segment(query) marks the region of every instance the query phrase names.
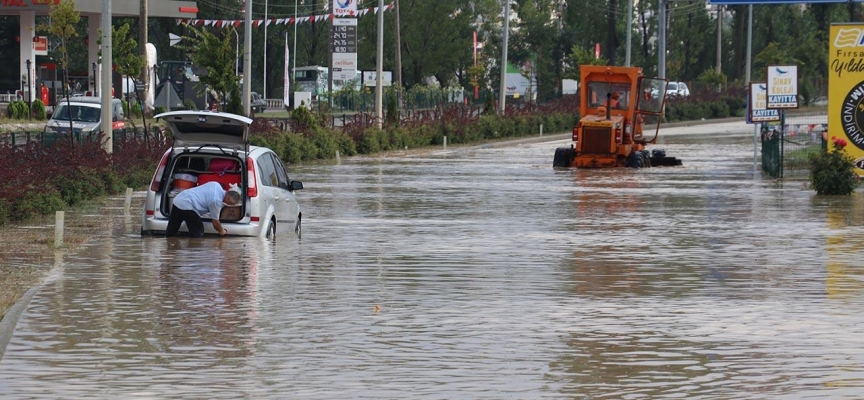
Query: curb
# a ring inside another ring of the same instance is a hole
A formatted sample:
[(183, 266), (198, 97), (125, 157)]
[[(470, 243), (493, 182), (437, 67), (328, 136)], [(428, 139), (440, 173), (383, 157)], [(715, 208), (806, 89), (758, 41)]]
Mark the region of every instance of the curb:
[(1, 361), (9, 342), (14, 334), (15, 328), (20, 317), (26, 309), (39, 287), (38, 286), (30, 289), (12, 306), (7, 311), (2, 320), (0, 320), (0, 359)]

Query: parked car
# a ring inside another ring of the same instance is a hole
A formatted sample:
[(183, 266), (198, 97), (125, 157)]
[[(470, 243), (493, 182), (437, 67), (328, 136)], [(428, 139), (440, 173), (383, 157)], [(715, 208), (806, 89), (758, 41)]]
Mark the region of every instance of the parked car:
[[(266, 147), (252, 146), (248, 144), (250, 118), (228, 113), (208, 111), (176, 111), (156, 115), (155, 119), (164, 121), (174, 138), (173, 146), (164, 153), (153, 176), (142, 213), (142, 234), (163, 234), (166, 229), (174, 197), (183, 190), (212, 181), (218, 181), (226, 190), (231, 183), (240, 186), (244, 195), (240, 206), (223, 206), (219, 219), (223, 228), (231, 235), (275, 238), (277, 226), (288, 225), (299, 236), (301, 232), (302, 214), (294, 193), (303, 188), (302, 182), (290, 180), (284, 164), (272, 150)], [(204, 215), (205, 234), (218, 234), (208, 222), (215, 216)], [(180, 232), (188, 232), (184, 223)]]
[[(253, 113), (260, 113), (265, 111), (267, 107), (267, 102), (260, 94), (255, 92), (250, 92), (250, 108)], [(228, 102), (228, 98), (226, 98), (221, 104), (223, 108), (227, 106)]]
[(256, 113), (260, 113), (265, 111), (267, 107), (267, 102), (260, 94), (255, 92), (251, 92), (250, 99), (250, 107), (252, 111)]
[(685, 97), (689, 96), (690, 94), (689, 88), (687, 86), (685, 82), (681, 82), (669, 81), (667, 88), (667, 97), (672, 97), (676, 96)]
[[(68, 134), (70, 129), (70, 118), (72, 122), (71, 128), (77, 140), (99, 140), (96, 135), (103, 131), (101, 120), (101, 97), (87, 96), (72, 96), (68, 100), (64, 99), (58, 102), (44, 128), (44, 133)], [(112, 113), (112, 121), (111, 126), (113, 132), (125, 130), (125, 117), (121, 100), (112, 97), (111, 103)]]

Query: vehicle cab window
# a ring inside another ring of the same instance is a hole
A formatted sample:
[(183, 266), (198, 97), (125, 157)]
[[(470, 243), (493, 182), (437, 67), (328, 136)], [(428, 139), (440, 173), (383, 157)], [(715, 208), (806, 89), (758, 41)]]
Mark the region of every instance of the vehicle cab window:
[(618, 104), (616, 108), (627, 108), (630, 91), (630, 84), (599, 82), (592, 82), (588, 84), (588, 102), (590, 107), (598, 107), (606, 105), (607, 98), (607, 94), (613, 95), (613, 93), (618, 95)]

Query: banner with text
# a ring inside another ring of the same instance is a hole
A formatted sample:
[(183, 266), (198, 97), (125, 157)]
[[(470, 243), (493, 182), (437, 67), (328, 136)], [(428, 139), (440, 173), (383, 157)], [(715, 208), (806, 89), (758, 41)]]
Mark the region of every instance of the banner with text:
[(860, 176), (864, 176), (864, 24), (847, 23), (831, 24), (829, 37), (828, 116), (828, 150), (833, 150), (831, 142), (833, 138), (840, 139), (846, 139), (848, 144), (844, 149), (855, 161), (856, 168), (855, 172)]
[(798, 108), (798, 74), (796, 65), (785, 65), (781, 66), (773, 65), (768, 67), (767, 74), (767, 100), (766, 107), (770, 109), (775, 109)]
[(750, 95), (748, 103), (749, 112), (748, 115), (749, 116), (748, 123), (756, 123), (780, 120), (778, 109), (766, 109), (767, 99), (767, 84), (764, 82), (751, 82), (750, 87)]

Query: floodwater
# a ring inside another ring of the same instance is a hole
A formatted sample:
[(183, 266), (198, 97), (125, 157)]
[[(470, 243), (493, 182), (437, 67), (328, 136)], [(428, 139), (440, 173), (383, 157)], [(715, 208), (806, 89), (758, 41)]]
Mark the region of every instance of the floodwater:
[(672, 141), (661, 147), (684, 162), (682, 167), (635, 170), (552, 170), (551, 162), (557, 142), (444, 150), (404, 157), (344, 159), (340, 165), (310, 165), (294, 168), (292, 176), (307, 187), (298, 194), (304, 213), (303, 238), (297, 239), (285, 226), (276, 243), (247, 238), (205, 239), (138, 237), (138, 216), (115, 219), (112, 238), (59, 261), (50, 280), (35, 294), (0, 362), (0, 398), (42, 398), (467, 399), (642, 399), (653, 398), (724, 399), (854, 399), (864, 392), (864, 305), (864, 192), (841, 198), (819, 198), (800, 181), (774, 181), (753, 170), (753, 141), (747, 137)]

